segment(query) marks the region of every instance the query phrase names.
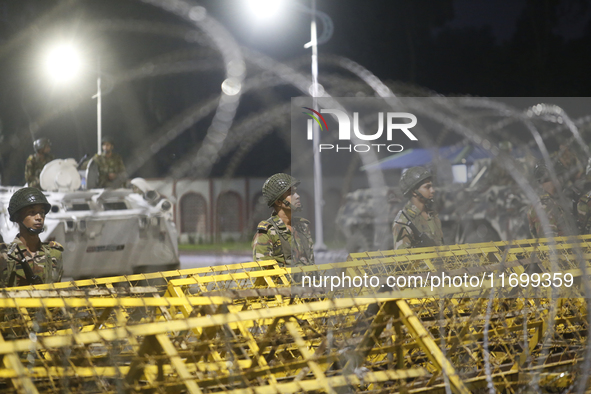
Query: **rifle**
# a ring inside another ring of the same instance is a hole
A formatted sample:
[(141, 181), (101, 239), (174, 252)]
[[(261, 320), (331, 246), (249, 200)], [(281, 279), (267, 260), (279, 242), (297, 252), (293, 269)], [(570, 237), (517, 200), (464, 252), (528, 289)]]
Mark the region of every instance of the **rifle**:
[[(8, 256), (12, 258), (18, 262), (22, 267), (29, 285), (35, 285), (44, 283), (41, 277), (37, 275), (35, 275), (25, 258), (23, 251), (16, 244), (9, 250)], [(17, 253), (21, 258), (20, 260), (11, 254), (14, 250), (16, 246)]]
[(418, 229), (406, 214), (404, 211), (400, 211), (405, 217), (409, 221), (406, 223), (395, 222), (398, 224), (409, 227), (412, 232), (410, 235), (412, 236), (411, 243), (412, 247), (426, 247), (437, 246), (435, 242), (426, 234), (418, 230)]

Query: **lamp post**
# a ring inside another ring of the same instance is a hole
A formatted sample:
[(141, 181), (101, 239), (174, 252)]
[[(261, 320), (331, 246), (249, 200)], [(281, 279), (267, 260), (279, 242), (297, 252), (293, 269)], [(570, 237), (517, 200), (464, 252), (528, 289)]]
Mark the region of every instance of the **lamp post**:
[[(290, 2), (289, 4), (300, 11), (307, 13), (311, 15), (311, 22), (310, 26), (311, 36), (310, 42), (306, 43), (303, 48), (312, 48), (311, 61), (311, 70), (312, 82), (310, 94), (313, 100), (313, 109), (318, 112), (317, 98), (319, 94), (318, 73), (318, 45), (325, 43), (331, 38), (333, 31), (333, 25), (332, 20), (329, 15), (316, 9), (316, 0), (311, 0), (311, 8), (297, 2)], [(320, 141), (319, 128), (317, 123), (313, 122), (313, 134), (312, 138), (313, 144), (314, 177), (314, 196), (315, 218), (315, 250), (326, 250), (323, 234), (323, 219), (322, 215), (323, 205), (323, 192), (322, 169), (320, 154), (318, 146)], [(272, 11), (276, 11), (279, 0), (268, 1), (264, 4), (262, 4), (264, 0), (253, 1), (252, 4), (260, 7), (274, 5)], [(322, 33), (320, 37), (317, 36), (317, 18), (321, 20), (323, 27)]]
[(102, 101), (101, 78), (101, 73), (100, 56), (97, 61), (97, 92), (92, 98), (97, 98), (97, 153), (100, 155), (102, 152)]

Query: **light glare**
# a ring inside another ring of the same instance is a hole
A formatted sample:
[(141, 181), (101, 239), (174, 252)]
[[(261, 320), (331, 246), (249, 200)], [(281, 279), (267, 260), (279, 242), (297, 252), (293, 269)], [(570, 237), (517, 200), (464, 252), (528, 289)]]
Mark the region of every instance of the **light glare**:
[(283, 4), (283, 0), (248, 0), (249, 7), (256, 16), (262, 19), (269, 19), (277, 16)]
[(46, 61), (46, 68), (50, 77), (56, 81), (61, 82), (70, 80), (77, 75), (81, 67), (81, 61), (77, 51), (72, 45), (61, 45), (55, 47), (48, 53)]

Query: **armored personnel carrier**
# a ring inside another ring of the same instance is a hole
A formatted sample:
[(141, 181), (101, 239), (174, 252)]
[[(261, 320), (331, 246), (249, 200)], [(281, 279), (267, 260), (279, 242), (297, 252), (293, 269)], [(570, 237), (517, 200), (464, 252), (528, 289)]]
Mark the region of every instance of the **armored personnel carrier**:
[[(47, 164), (41, 175), (41, 184), (45, 194), (52, 207), (45, 220), (45, 231), (39, 235), (43, 241), (55, 240), (64, 246), (64, 276), (76, 279), (178, 269), (180, 265), (178, 255), (177, 232), (172, 219), (172, 203), (150, 188), (145, 181), (138, 179), (132, 181), (133, 189), (100, 189), (78, 190), (82, 182), (73, 159), (67, 160), (56, 160)], [(7, 210), (10, 198), (19, 187), (0, 187), (0, 232), (6, 243), (10, 242), (18, 233), (18, 226), (10, 221)], [(92, 184), (92, 174), (89, 178)]]

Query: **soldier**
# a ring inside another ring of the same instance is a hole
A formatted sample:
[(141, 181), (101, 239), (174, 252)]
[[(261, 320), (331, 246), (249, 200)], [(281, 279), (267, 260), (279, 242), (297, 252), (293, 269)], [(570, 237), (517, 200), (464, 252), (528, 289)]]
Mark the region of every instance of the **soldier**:
[(51, 148), (51, 143), (49, 139), (45, 138), (41, 138), (34, 141), (34, 147), (35, 153), (27, 158), (25, 169), (25, 180), (28, 186), (40, 189), (40, 174), (46, 164), (55, 159), (54, 156), (50, 154)]
[(577, 224), (578, 230), (580, 235), (587, 234), (591, 234), (591, 190), (581, 196), (577, 204)]
[(259, 223), (252, 243), (253, 251), (253, 257), (254, 261), (267, 260), (275, 260), (282, 266), (297, 265), (314, 265), (313, 241), (311, 237), (309, 221), (303, 218), (293, 217), (292, 213), (301, 210), (300, 198), (296, 189), (300, 182), (288, 174), (278, 173), (267, 179), (262, 188), (263, 196), (268, 206), (274, 210), (270, 218)]
[[(542, 190), (538, 200), (530, 209), (527, 215), (531, 234), (533, 238), (563, 236), (568, 235), (565, 219), (565, 214), (569, 214), (569, 209), (561, 205), (558, 199), (558, 190), (562, 187), (560, 179), (558, 179), (558, 184), (551, 180), (548, 168), (542, 161), (534, 167), (534, 177), (540, 183)], [(535, 209), (537, 205), (545, 214), (550, 224), (549, 234), (544, 232), (540, 219)], [(555, 166), (555, 172), (559, 178), (564, 174), (565, 169), (558, 161)]]
[(565, 180), (568, 186), (574, 183), (582, 177), (585, 173), (585, 168), (577, 156), (573, 153), (568, 145), (563, 143), (559, 145), (559, 150), (552, 155), (553, 160), (555, 164), (559, 162), (561, 163), (564, 169)]
[(490, 167), (488, 178), (489, 182), (493, 185), (510, 185), (514, 183), (514, 180), (506, 169), (502, 167), (500, 163), (510, 157), (512, 153), (513, 147), (512, 143), (509, 141), (501, 141), (499, 144), (499, 155), (492, 160)]
[(418, 166), (419, 167), (413, 167), (404, 172), (400, 180), (400, 186), (405, 197), (410, 199), (405, 206), (396, 216), (393, 225), (394, 249), (402, 249), (414, 247), (443, 245), (443, 234), (440, 220), (433, 207), (435, 192), (432, 181), (433, 175), (427, 168)]
[(110, 138), (106, 137), (102, 139), (102, 155), (95, 154), (93, 158), (94, 161), (97, 165), (99, 173), (99, 179), (98, 188), (115, 188), (124, 187), (126, 183), (126, 173), (124, 164), (121, 156), (113, 151), (114, 147), (113, 141)]
[(0, 244), (0, 287), (10, 287), (46, 283), (60, 282), (63, 272), (62, 255), (63, 249), (61, 245), (56, 242), (42, 243), (38, 235), (44, 230), (44, 222), (46, 214), (50, 211), (51, 206), (42, 192), (36, 188), (26, 187), (15, 192), (10, 200), (8, 210), (10, 220), (19, 224), (19, 233), (11, 244)]

